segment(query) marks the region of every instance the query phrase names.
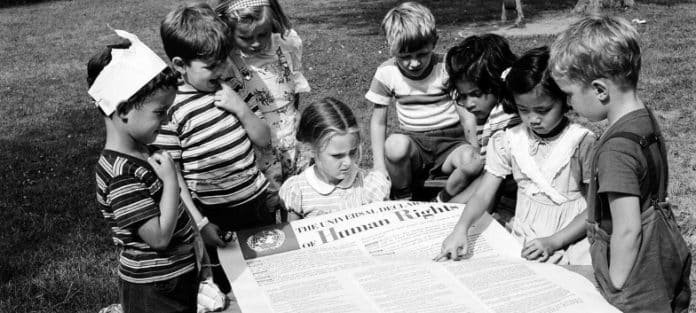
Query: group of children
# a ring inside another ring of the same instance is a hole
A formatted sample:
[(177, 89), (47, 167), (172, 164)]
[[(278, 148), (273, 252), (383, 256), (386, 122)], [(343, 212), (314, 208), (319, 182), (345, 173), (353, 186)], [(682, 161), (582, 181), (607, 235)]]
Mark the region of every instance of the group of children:
[[(468, 204), (436, 260), (459, 259), (467, 254), (467, 230), (484, 212), (492, 210), (507, 195), (517, 202), (505, 225), (523, 244), (522, 256), (528, 259), (563, 264), (592, 264), (603, 295), (621, 310), (654, 312), (683, 311), (689, 306), (690, 255), (666, 204), (666, 160), (663, 140), (654, 117), (636, 95), (641, 58), (637, 31), (621, 18), (587, 17), (570, 26), (551, 46), (532, 49), (517, 57), (504, 38), (493, 34), (467, 37), (443, 56), (434, 52), (438, 39), (434, 17), (426, 7), (410, 1), (389, 10), (382, 23), (392, 57), (378, 67), (365, 98), (374, 105), (370, 125), (374, 170), (360, 169), (361, 155), (359, 125), (350, 107), (331, 97), (299, 108), (300, 94), (311, 90), (301, 71), (301, 40), (276, 0), (222, 0), (215, 8), (203, 3), (183, 5), (170, 12), (161, 23), (161, 37), (169, 66), (131, 33), (115, 31), (128, 42), (107, 47), (88, 62), (89, 92), (105, 119), (106, 141), (96, 167), (97, 203), (121, 251), (118, 270), (121, 303), (125, 312), (195, 312), (199, 275), (207, 267), (224, 294), (231, 288), (219, 264), (216, 248), (226, 246), (227, 232), (277, 223), (276, 212), (290, 220), (324, 214), (387, 199), (411, 199), (416, 187), (432, 175), (447, 175), (447, 183), (436, 199)], [(600, 139), (564, 115), (570, 108), (592, 120), (609, 120), (609, 128)], [(398, 131), (387, 135), (387, 111), (394, 104), (399, 122)]]

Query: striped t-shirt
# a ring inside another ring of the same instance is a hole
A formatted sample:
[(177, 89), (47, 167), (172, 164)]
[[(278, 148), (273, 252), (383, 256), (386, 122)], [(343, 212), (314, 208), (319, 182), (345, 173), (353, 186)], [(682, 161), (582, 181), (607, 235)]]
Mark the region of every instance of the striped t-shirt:
[(197, 265), (193, 247), (195, 235), (192, 220), (180, 201), (178, 215), (173, 235), (166, 250), (162, 251), (155, 250), (142, 240), (138, 234), (138, 228), (145, 222), (160, 215), (159, 203), (162, 195), (163, 184), (147, 162), (125, 154), (105, 149), (101, 155), (96, 166), (97, 205), (111, 230), (114, 243), (121, 248), (118, 273), (123, 280), (133, 283), (146, 283), (171, 279), (194, 270)]
[[(254, 199), (266, 190), (268, 184), (266, 178), (257, 168), (252, 144), (242, 124), (235, 115), (215, 106), (213, 94), (199, 92), (186, 85), (179, 87), (174, 103), (169, 110), (170, 122), (162, 127), (154, 145), (168, 152), (174, 160), (181, 164), (183, 176), (193, 197), (205, 205), (238, 205)], [(261, 114), (255, 105), (251, 105), (252, 110), (257, 116)]]
[(497, 104), (491, 111), (487, 120), (481, 125), (477, 125), (477, 137), (480, 147), (480, 153), (485, 161), (486, 150), (489, 140), (496, 132), (510, 128), (521, 123), (521, 120), (518, 114), (511, 114), (504, 112), (502, 104)]
[(399, 69), (394, 57), (388, 60), (379, 66), (376, 71), (369, 90), (364, 97), (376, 105), (386, 106), (395, 103), (397, 115), (401, 129), (408, 131), (416, 131), (420, 132), (441, 129), (454, 125), (460, 121), (460, 117), (456, 111), (454, 103), (451, 97), (446, 91), (445, 85), (448, 79), (444, 63), (440, 55), (434, 54), (432, 62), (435, 62), (429, 75), (419, 80), (413, 80), (403, 75)]
[(315, 172), (315, 166), (311, 166), (299, 174), (291, 177), (282, 185), (279, 191), (279, 196), (287, 210), (304, 218), (314, 216), (326, 214), (357, 207), (370, 203), (388, 199), (391, 184), (386, 175), (378, 171), (368, 171), (355, 167), (348, 177), (337, 185), (328, 184), (318, 178)]

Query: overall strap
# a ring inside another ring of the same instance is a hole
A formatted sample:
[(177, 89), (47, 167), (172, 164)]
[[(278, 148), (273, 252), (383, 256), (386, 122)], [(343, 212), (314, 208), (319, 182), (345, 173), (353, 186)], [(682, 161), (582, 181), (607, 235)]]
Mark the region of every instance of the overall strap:
[[(620, 132), (613, 134), (604, 140), (606, 142), (611, 139), (617, 137), (628, 139), (640, 145), (647, 162), (648, 171), (647, 176), (649, 180), (645, 191), (641, 189), (641, 193), (649, 193), (650, 201), (641, 202), (641, 211), (645, 210), (655, 201), (661, 202), (666, 200), (667, 192), (668, 171), (666, 149), (664, 144), (664, 140), (659, 133), (659, 129), (652, 112), (648, 110), (654, 132), (646, 136), (641, 136), (637, 134), (629, 132)], [(597, 220), (600, 220), (602, 215), (606, 213), (609, 208), (607, 201), (599, 201), (601, 207), (597, 211)], [(650, 149), (653, 144), (658, 144), (657, 149), (660, 155), (661, 163), (660, 161), (661, 168), (657, 168), (658, 163)], [(653, 185), (657, 182), (657, 186)]]

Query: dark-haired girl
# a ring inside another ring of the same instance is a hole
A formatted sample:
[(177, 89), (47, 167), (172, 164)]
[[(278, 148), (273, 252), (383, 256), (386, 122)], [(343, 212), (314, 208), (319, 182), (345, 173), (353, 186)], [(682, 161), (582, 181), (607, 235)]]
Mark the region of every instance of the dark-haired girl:
[(525, 259), (564, 264), (590, 264), (589, 247), (585, 237), (586, 204), (584, 194), (589, 178), (589, 154), (596, 137), (593, 133), (578, 124), (572, 123), (565, 115), (569, 108), (561, 91), (551, 77), (547, 69), (549, 51), (546, 46), (528, 51), (503, 73), (503, 80), (507, 94), (506, 109), (516, 111), (522, 119), (522, 124), (495, 134), (489, 141), (483, 178), (475, 193), (452, 233), (443, 242), (441, 255), (437, 259), (451, 258), (456, 259), (467, 253), (467, 230), (489, 207), (504, 177), (512, 174), (518, 185), (517, 200), (514, 218), (506, 225), (523, 246), (521, 254)]

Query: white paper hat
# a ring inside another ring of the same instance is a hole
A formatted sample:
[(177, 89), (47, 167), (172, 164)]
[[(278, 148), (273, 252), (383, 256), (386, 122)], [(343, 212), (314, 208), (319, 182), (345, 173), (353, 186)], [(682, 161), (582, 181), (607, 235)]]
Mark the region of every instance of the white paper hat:
[(115, 111), (119, 103), (127, 100), (132, 96), (141, 88), (168, 66), (162, 59), (143, 43), (135, 35), (122, 30), (114, 30), (119, 36), (129, 40), (131, 44), (129, 48), (125, 49), (112, 49), (111, 54), (112, 59), (108, 65), (104, 67), (88, 91), (88, 93), (94, 100), (96, 105), (101, 108), (108, 117)]

